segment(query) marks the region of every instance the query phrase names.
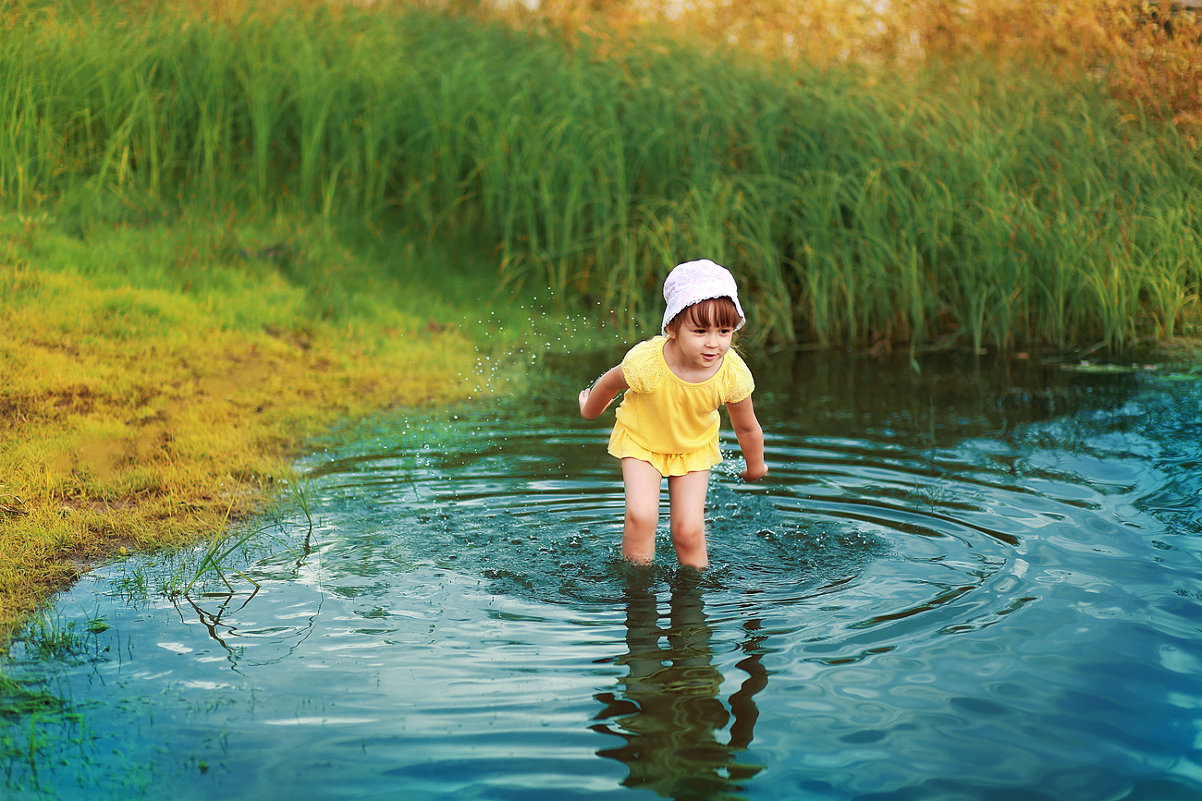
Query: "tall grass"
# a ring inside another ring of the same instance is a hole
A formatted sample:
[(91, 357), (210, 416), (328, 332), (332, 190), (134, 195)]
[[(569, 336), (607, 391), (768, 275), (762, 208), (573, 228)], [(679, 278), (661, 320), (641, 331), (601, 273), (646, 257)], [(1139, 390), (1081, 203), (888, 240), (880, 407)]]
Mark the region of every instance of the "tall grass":
[(904, 75), (853, 67), (778, 66), (651, 39), (617, 53), (602, 53), (603, 40), (579, 36), (573, 42), (427, 11), (321, 3), (231, 6), (235, 11), (214, 17), (178, 4), (45, 1), (4, 4), (0, 58), (0, 196), (25, 209), (73, 198), (136, 195), (191, 207), (294, 210), (475, 239), (497, 248), (502, 282), (545, 287), (565, 302), (597, 302), (631, 328), (650, 328), (658, 312), (657, 292), (665, 270), (677, 261), (706, 255), (730, 265), (749, 293), (753, 337), (775, 343), (953, 342), (974, 348), (1105, 343), (1120, 347), (1138, 337), (1179, 335), (1195, 324), (1202, 257), (1202, 166), (1190, 144), (1162, 123), (1128, 118), (1092, 84), (1024, 73), (1000, 74), (976, 62), (930, 64)]

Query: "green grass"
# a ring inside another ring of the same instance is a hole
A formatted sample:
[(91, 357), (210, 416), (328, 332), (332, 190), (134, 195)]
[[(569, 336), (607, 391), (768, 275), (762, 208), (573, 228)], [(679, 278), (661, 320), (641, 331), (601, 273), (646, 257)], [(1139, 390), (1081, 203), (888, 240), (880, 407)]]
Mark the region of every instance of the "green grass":
[(492, 24), (382, 4), (245, 4), (216, 17), (183, 5), (44, 1), (7, 4), (0, 53), (0, 194), (29, 213), (68, 196), (86, 216), (127, 194), (220, 215), (251, 208), (328, 220), (349, 218), (380, 229), (402, 224), (432, 236), (469, 237), (498, 252), (504, 284), (537, 288), (567, 307), (598, 304), (631, 334), (655, 320), (662, 274), (679, 260), (706, 255), (728, 264), (744, 281), (753, 318), (750, 337), (783, 345), (806, 339), (830, 345), (882, 341), (986, 347), (1126, 345), (1139, 338), (1195, 333), (1201, 252), (1198, 155), (1169, 128), (1125, 115), (1094, 86), (1018, 72), (1000, 76), (974, 64), (932, 66), (912, 75), (878, 74), (862, 69), (786, 69), (652, 40), (604, 58), (585, 36), (573, 44)]

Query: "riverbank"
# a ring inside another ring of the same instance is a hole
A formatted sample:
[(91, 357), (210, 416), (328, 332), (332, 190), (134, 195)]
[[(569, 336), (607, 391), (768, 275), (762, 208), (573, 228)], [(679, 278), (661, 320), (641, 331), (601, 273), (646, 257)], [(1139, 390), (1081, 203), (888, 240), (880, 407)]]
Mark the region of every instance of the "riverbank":
[(520, 347), (519, 338), (531, 334), (528, 314), (505, 297), (491, 306), (494, 290), (488, 265), (426, 242), (282, 222), (128, 215), (117, 223), (0, 215), (0, 459), (0, 649), (32, 611), (91, 564), (124, 552), (182, 545), (224, 534), (252, 513), (289, 496), (290, 460), (312, 435), (376, 410), (445, 405), (497, 392), (498, 373), (490, 356)]

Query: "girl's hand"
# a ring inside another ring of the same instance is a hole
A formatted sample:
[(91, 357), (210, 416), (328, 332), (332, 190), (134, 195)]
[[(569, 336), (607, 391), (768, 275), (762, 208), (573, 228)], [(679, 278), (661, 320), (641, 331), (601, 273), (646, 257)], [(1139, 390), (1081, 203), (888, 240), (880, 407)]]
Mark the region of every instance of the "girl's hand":
[[(593, 387), (590, 387), (585, 390), (581, 390), (581, 417), (588, 417), (588, 415), (584, 413), (584, 407), (588, 404), (590, 394), (593, 393)], [(600, 416), (602, 412), (609, 408), (609, 404), (613, 403), (613, 398), (609, 398), (606, 403), (596, 415)]]
[(762, 465), (755, 469), (748, 468), (741, 472), (741, 477), (746, 481), (757, 481), (769, 472), (766, 465)]
[(586, 405), (590, 392), (591, 387), (581, 391), (579, 395), (579, 403), (582, 416), (583, 416)]
[[(603, 413), (612, 403), (618, 393), (629, 388), (619, 365), (608, 371), (603, 375), (590, 387), (581, 391), (579, 395), (580, 414), (586, 419), (595, 419)], [(606, 399), (601, 403), (602, 398)]]
[(745, 481), (755, 481), (767, 474), (768, 470), (764, 456), (764, 438), (762, 429), (755, 415), (751, 396), (742, 401), (725, 404), (744, 457), (746, 467), (741, 475)]

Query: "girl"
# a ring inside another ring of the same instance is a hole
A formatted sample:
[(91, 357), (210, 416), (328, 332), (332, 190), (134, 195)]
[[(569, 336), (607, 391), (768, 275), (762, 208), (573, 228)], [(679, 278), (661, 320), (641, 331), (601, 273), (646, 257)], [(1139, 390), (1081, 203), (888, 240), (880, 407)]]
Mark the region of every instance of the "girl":
[(595, 420), (621, 391), (626, 393), (617, 413), (607, 452), (621, 459), (626, 501), (622, 552), (625, 559), (643, 565), (653, 560), (662, 478), (668, 477), (670, 500), (670, 529), (679, 563), (701, 569), (708, 565), (704, 525), (704, 507), (710, 468), (720, 462), (718, 406), (725, 405), (746, 462), (743, 479), (755, 481), (767, 473), (763, 449), (763, 433), (754, 413), (751, 397), (755, 382), (743, 359), (731, 348), (733, 334), (745, 323), (734, 277), (724, 268), (708, 259), (679, 264), (664, 281), (665, 312), (660, 335), (632, 347), (618, 366), (611, 369), (578, 396), (582, 417)]

